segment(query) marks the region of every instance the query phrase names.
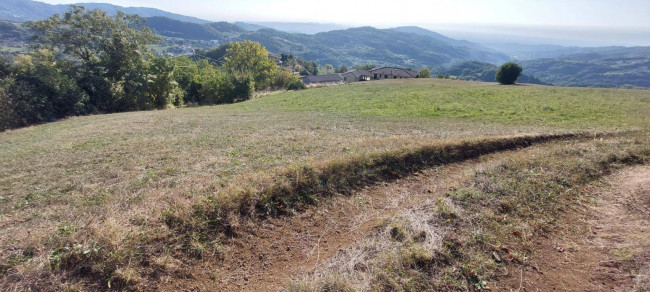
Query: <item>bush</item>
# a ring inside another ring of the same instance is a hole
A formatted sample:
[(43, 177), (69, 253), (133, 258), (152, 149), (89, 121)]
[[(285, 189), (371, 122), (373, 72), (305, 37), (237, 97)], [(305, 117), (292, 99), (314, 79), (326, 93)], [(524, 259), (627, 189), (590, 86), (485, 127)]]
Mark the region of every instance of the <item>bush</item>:
[(234, 77), (231, 78), (230, 83), (232, 84), (232, 88), (231, 92), (223, 92), (224, 95), (221, 100), (225, 103), (241, 102), (242, 101), (248, 100), (252, 97), (255, 90), (255, 83), (252, 76), (245, 75), (244, 76)]
[(12, 114), (12, 111), (10, 105), (9, 97), (6, 93), (4, 89), (0, 85), (0, 131), (2, 131), (11, 128), (10, 125), (11, 118)]
[(297, 79), (293, 81), (287, 86), (287, 90), (301, 90), (306, 88), (306, 86), (301, 80), (297, 80)]
[(495, 76), (497, 81), (501, 84), (507, 85), (511, 84), (515, 84), (515, 83), (521, 74), (522, 70), (520, 66), (513, 62), (508, 62), (499, 67)]
[(418, 78), (430, 78), (431, 73), (429, 69), (425, 68), (421, 68), (419, 71), (418, 76)]
[(278, 69), (274, 72), (272, 80), (272, 85), (273, 89), (284, 89), (288, 88), (289, 85), (296, 80), (297, 80), (297, 77), (293, 75), (290, 71), (283, 69)]

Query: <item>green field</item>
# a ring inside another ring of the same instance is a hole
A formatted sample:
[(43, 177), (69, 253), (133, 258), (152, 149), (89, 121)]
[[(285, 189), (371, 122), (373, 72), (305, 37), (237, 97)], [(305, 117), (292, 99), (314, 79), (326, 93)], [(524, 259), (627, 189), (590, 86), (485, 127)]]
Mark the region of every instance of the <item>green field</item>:
[(492, 83), (478, 83), (443, 80), (432, 82), (428, 80), (413, 80), (404, 82), (367, 83), (314, 89), (308, 93), (298, 92), (287, 93), (277, 97), (260, 100), (241, 106), (247, 109), (270, 110), (310, 111), (345, 115), (368, 118), (387, 117), (404, 120), (449, 118), (476, 123), (519, 126), (532, 125), (567, 128), (642, 127), (649, 124), (648, 109), (650, 103), (648, 90), (634, 90), (583, 88), (571, 89), (529, 85), (503, 86)]
[[(0, 133), (0, 249), (4, 251), (3, 262), (20, 268), (25, 274), (36, 273), (61, 244), (97, 235), (88, 229), (101, 230), (111, 243), (118, 247), (140, 232), (162, 226), (161, 217), (165, 210), (202, 203), (206, 196), (223, 195), (229, 190), (272, 181), (277, 173), (300, 165), (315, 165), (391, 151), (406, 151), (424, 146), (504, 135), (582, 131), (646, 130), (650, 124), (650, 91), (640, 90), (567, 88), (534, 86), (500, 86), (492, 84), (430, 79), (362, 83), (271, 94), (238, 104), (78, 117), (47, 124)], [(23, 251), (28, 247), (39, 252), (17, 260), (15, 251)]]

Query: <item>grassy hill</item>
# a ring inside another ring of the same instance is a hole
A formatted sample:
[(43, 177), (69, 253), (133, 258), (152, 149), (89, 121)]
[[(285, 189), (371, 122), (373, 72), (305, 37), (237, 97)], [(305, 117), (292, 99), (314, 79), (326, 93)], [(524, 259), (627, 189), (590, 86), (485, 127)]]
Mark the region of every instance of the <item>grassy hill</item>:
[[(207, 250), (219, 251), (227, 240), (225, 235), (237, 222), (265, 216), (263, 210), (281, 212), (295, 203), (276, 201), (264, 196), (292, 183), (291, 174), (317, 172), (321, 169), (345, 169), (346, 162), (369, 166), (380, 157), (385, 159), (427, 147), (471, 140), (470, 146), (490, 137), (526, 133), (552, 133), (581, 130), (623, 130), (646, 129), (650, 122), (650, 91), (546, 87), (542, 86), (500, 86), (493, 84), (443, 80), (391, 80), (272, 94), (239, 104), (79, 117), (48, 124), (0, 133), (0, 207), (1, 285), (4, 289), (34, 287), (88, 287), (92, 290), (103, 290), (109, 285), (157, 285), (156, 270), (150, 264), (170, 260), (190, 263)], [(321, 198), (308, 196), (302, 199), (315, 203)], [(342, 170), (341, 182), (349, 170)]]

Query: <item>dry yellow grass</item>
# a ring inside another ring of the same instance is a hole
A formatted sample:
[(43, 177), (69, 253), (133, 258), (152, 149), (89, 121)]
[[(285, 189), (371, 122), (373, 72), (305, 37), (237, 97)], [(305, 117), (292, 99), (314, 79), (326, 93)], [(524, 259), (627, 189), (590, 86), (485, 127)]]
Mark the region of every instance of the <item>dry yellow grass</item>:
[[(322, 102), (314, 104), (314, 108), (304, 108), (304, 100), (319, 100), (331, 93), (339, 98), (346, 89), (353, 95), (368, 88), (387, 92), (382, 98), (403, 94), (400, 102), (436, 105), (437, 99), (410, 94), (404, 83), (381, 82), (374, 84), (321, 88), (294, 93), (271, 94), (261, 99), (234, 105), (138, 112), (72, 118), (53, 123), (0, 133), (0, 248), (5, 266), (1, 270), (13, 269), (13, 275), (25, 275), (21, 280), (27, 286), (35, 275), (57, 257), (57, 249), (72, 242), (79, 242), (80, 248), (92, 250), (94, 245), (112, 250), (121, 246), (124, 240), (143, 235), (142, 242), (156, 239), (147, 230), (167, 231), (160, 218), (163, 211), (185, 209), (200, 202), (208, 195), (234, 189), (245, 189), (255, 183), (271, 179), (280, 170), (302, 165), (315, 165), (378, 153), (445, 143), (457, 139), (528, 133), (551, 133), (584, 128), (609, 130), (630, 128), (620, 123), (598, 127), (592, 118), (582, 120), (578, 116), (575, 123), (547, 124), (538, 121), (517, 123), (501, 122), (493, 117), (483, 121), (458, 115), (409, 117), (399, 110), (400, 104), (386, 104), (398, 114), (374, 113), (366, 111), (358, 115), (354, 108), (363, 107), (364, 103), (353, 102), (349, 111), (320, 109)], [(618, 121), (632, 120), (638, 126), (638, 113), (647, 111), (648, 92), (630, 91), (634, 97), (625, 101), (625, 107), (611, 112)], [(471, 83), (450, 83), (434, 81), (417, 81), (415, 90), (420, 93), (440, 85), (446, 92), (485, 95), (482, 85)], [(594, 98), (599, 101), (616, 94), (607, 90), (601, 97), (598, 90), (561, 89), (583, 98)], [(134, 272), (124, 267), (120, 272), (124, 278), (137, 278)], [(120, 260), (134, 253), (126, 253), (96, 260)], [(630, 103), (636, 103), (635, 115), (626, 115)], [(529, 89), (513, 89), (524, 99)], [(57, 279), (62, 287), (77, 284), (66, 282), (63, 277)], [(536, 87), (531, 97), (537, 97), (544, 89)], [(507, 94), (508, 88), (499, 88), (498, 94)], [(504, 99), (504, 106), (514, 102)], [(625, 91), (621, 91), (620, 97), (625, 98)]]

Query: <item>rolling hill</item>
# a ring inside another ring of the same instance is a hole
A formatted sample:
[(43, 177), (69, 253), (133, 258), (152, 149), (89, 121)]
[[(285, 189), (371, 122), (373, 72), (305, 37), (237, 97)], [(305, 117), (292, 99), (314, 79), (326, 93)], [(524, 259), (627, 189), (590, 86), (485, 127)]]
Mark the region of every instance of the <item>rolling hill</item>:
[(331, 64), (335, 66), (361, 64), (372, 64), (386, 66), (402, 66), (416, 68), (453, 63), (457, 61), (476, 60), (492, 63), (499, 63), (509, 60), (505, 55), (469, 42), (456, 40), (419, 28), (418, 33), (396, 29), (379, 29), (371, 27), (364, 27), (318, 33), (313, 35), (285, 32), (268, 28), (259, 28), (255, 30), (246, 30), (237, 25), (225, 22), (202, 24), (185, 22), (163, 17), (151, 17), (145, 24), (158, 34), (169, 37), (208, 41), (216, 40), (220, 42), (250, 40), (259, 42), (267, 48), (270, 52), (292, 54), (304, 59), (314, 61), (320, 64)]
[[(26, 0), (4, 0), (0, 2), (0, 19), (20, 22), (42, 20), (50, 17), (55, 14), (61, 14), (68, 10), (69, 5), (53, 5), (41, 2)], [(208, 21), (196, 18), (168, 12), (153, 8), (137, 7), (123, 7), (115, 5), (102, 3), (78, 3), (74, 5), (84, 6), (89, 9), (98, 9), (106, 11), (111, 15), (115, 14), (119, 10), (129, 14), (137, 14), (143, 17), (148, 17), (161, 16), (173, 19), (195, 23), (208, 23)]]
[(524, 69), (523, 73), (534, 77), (551, 84), (563, 86), (602, 87), (641, 87), (646, 88), (650, 87), (650, 48), (645, 47), (629, 48), (597, 48), (588, 53), (577, 54), (558, 58), (546, 58), (519, 62)]
[[(510, 248), (525, 249), (512, 233), (530, 225), (511, 225), (522, 217), (536, 224), (551, 224), (550, 216), (564, 216), (552, 206), (571, 211), (583, 201), (572, 200), (568, 192), (588, 189), (580, 184), (610, 171), (609, 166), (646, 161), (650, 152), (647, 131), (601, 137), (552, 134), (590, 130), (604, 131), (646, 129), (650, 119), (647, 102), (650, 91), (532, 86), (513, 86), (434, 79), (409, 79), (362, 83), (272, 94), (238, 104), (86, 116), (0, 133), (0, 215), (3, 219), (0, 235), (0, 291), (62, 291), (71, 286), (84, 291), (174, 291), (200, 283), (202, 291), (241, 290), (240, 282), (271, 283), (259, 273), (271, 269), (277, 285), (286, 285), (300, 271), (285, 268), (295, 261), (305, 272), (315, 269), (306, 259), (313, 246), (326, 243), (334, 253), (365, 241), (363, 236), (329, 227), (333, 213), (358, 227), (363, 225), (402, 247), (388, 229), (403, 225), (393, 215), (410, 212), (394, 208), (396, 198), (424, 212), (422, 218), (436, 230), (450, 230), (472, 238), (478, 225), (492, 243), (505, 236)], [(396, 284), (414, 282), (388, 268), (404, 260), (404, 247), (394, 255), (385, 253), (384, 245), (380, 245), (382, 252), (375, 255), (391, 257), (388, 266), (379, 263), (354, 272), (388, 271)], [(463, 258), (451, 256), (443, 263), (452, 276), (463, 279)], [(480, 255), (476, 263), (493, 263), (483, 241), (468, 240)], [(405, 192), (417, 177), (436, 186)], [(291, 226), (290, 232), (261, 233), (267, 226)], [(486, 219), (462, 223), (464, 214), (484, 214)], [(305, 222), (313, 229), (293, 228), (300, 225), (268, 224), (275, 222)], [(504, 214), (492, 215), (506, 205), (518, 206), (503, 219)], [(383, 216), (368, 222), (367, 216), (374, 205)], [(386, 195), (386, 200), (366, 196), (368, 188)], [(459, 182), (458, 189), (449, 188), (440, 175)], [(254, 253), (246, 249), (250, 245), (265, 246), (275, 246)], [(400, 179), (407, 188), (383, 188)], [(440, 275), (432, 274), (420, 283), (434, 283)], [(424, 238), (437, 241), (436, 233), (426, 231)], [(337, 239), (358, 236), (342, 246)], [(422, 244), (410, 235), (405, 243)], [(337, 237), (323, 237), (325, 228)], [(431, 246), (428, 252), (436, 251), (441, 242)], [(302, 241), (284, 241), (298, 235)], [(321, 253), (323, 261), (335, 255)], [(524, 138), (521, 133), (542, 133)], [(278, 259), (282, 255), (294, 256), (285, 261)], [(449, 174), (446, 165), (458, 170)], [(489, 272), (502, 267), (491, 265)]]
[[(318, 32), (339, 27), (325, 24), (222, 22), (212, 22), (149, 8), (122, 7), (108, 4), (87, 3), (82, 5), (90, 9), (101, 9), (113, 14), (118, 10), (139, 15), (147, 19), (147, 24), (156, 34), (175, 39), (163, 46), (178, 48), (167, 52), (189, 52), (180, 47), (210, 48), (227, 42), (247, 40), (260, 42), (272, 53), (294, 54), (302, 59), (313, 61), (321, 65), (330, 64), (335, 66), (369, 64), (380, 66), (392, 66), (413, 68), (429, 67), (438, 73), (460, 76), (464, 79), (491, 81), (490, 73), (485, 74), (483, 65), (476, 71), (472, 62), (490, 63), (488, 72), (495, 70), (494, 65), (511, 60), (517, 60), (524, 68), (525, 79), (529, 82), (568, 86), (627, 87), (650, 87), (650, 47), (610, 47), (590, 48), (547, 45), (519, 45), (515, 44), (483, 45), (463, 40), (457, 40), (435, 32), (413, 26), (379, 29), (371, 27), (362, 27)], [(24, 50), (29, 32), (20, 25), (21, 21), (44, 19), (56, 13), (62, 13), (68, 9), (68, 5), (52, 5), (29, 0), (5, 0), (0, 3), (0, 19), (9, 20), (0, 23), (0, 44), (5, 52), (16, 52)], [(456, 74), (458, 70), (467, 72), (461, 75)], [(298, 33), (286, 31), (308, 32)]]

